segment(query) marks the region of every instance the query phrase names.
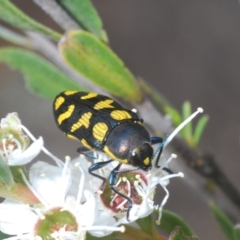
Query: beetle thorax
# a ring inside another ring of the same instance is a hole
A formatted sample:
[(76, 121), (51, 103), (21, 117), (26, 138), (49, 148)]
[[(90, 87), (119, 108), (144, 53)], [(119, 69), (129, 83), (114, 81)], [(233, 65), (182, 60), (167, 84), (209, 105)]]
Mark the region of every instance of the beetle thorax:
[[(138, 122), (129, 121), (120, 124), (113, 128), (108, 136), (103, 149), (108, 149), (110, 153), (116, 157), (116, 160), (133, 165), (134, 166), (139, 167), (143, 169), (145, 168), (143, 161), (147, 162), (146, 158), (149, 157), (149, 161), (151, 162), (151, 159), (153, 152), (152, 148), (150, 144), (150, 136), (148, 132), (142, 124)], [(144, 159), (139, 159), (139, 157), (144, 157)], [(147, 166), (151, 165), (150, 162)]]

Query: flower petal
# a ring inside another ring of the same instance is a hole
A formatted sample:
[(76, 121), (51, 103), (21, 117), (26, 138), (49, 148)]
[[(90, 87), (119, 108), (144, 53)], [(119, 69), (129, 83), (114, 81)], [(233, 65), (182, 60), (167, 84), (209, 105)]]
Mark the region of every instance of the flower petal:
[(15, 112), (11, 113), (10, 113), (4, 118), (2, 118), (0, 124), (1, 128), (8, 127), (10, 127), (16, 130), (21, 131), (21, 122), (19, 118), (17, 113)]
[(79, 205), (78, 211), (78, 215), (77, 218), (80, 226), (89, 226), (93, 225), (94, 222), (97, 215), (97, 211), (96, 198), (94, 194), (90, 191), (88, 190), (84, 190), (84, 193), (83, 193), (86, 200), (85, 204)]
[(38, 218), (36, 214), (33, 212), (31, 210), (28, 206), (11, 200), (6, 200), (0, 204), (0, 230), (5, 233), (11, 235), (24, 233), (28, 233), (34, 230), (34, 225), (35, 225)]
[(62, 176), (63, 168), (55, 166), (53, 166), (45, 162), (40, 161), (34, 164), (33, 164), (31, 168), (30, 167), (29, 178), (31, 183), (34, 189), (46, 200), (48, 204), (56, 206), (58, 205), (62, 206), (64, 204), (65, 196), (66, 193), (68, 189), (71, 182), (71, 176), (69, 171), (69, 173)]
[(9, 154), (8, 162), (10, 166), (19, 165), (23, 165), (28, 163), (36, 157), (40, 152), (43, 146), (43, 139), (41, 136), (39, 139), (34, 142), (24, 151), (20, 153), (19, 150), (14, 151)]
[(102, 230), (93, 230), (88, 232), (92, 233), (90, 234), (97, 237), (102, 237), (110, 234), (114, 231), (106, 231), (104, 228), (104, 226), (108, 226), (108, 227), (117, 225), (116, 224), (116, 221), (112, 215), (111, 213), (107, 212), (100, 212), (97, 217), (95, 223), (94, 221), (94, 226), (103, 226)]

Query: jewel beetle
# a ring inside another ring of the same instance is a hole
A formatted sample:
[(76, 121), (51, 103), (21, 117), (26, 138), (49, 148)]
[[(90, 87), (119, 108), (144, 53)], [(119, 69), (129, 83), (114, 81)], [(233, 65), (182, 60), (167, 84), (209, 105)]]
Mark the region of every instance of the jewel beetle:
[[(128, 200), (127, 218), (129, 221), (129, 213), (132, 207), (133, 202), (129, 197), (119, 192), (114, 186), (118, 173), (140, 169), (147, 171), (151, 169), (153, 157), (157, 154), (157, 159), (154, 165), (157, 167), (164, 144), (164, 140), (160, 137), (150, 137), (149, 133), (143, 124), (143, 120), (139, 118), (135, 111), (128, 110), (122, 106), (117, 102), (109, 97), (92, 92), (64, 91), (56, 96), (53, 105), (54, 118), (58, 127), (70, 138), (74, 138), (80, 140), (83, 146), (78, 149), (79, 152), (83, 153), (92, 149), (96, 149), (105, 152), (111, 159), (107, 161), (92, 164), (89, 168), (90, 174), (103, 180), (103, 188), (107, 179), (93, 172), (114, 161), (120, 162), (111, 172), (109, 178), (109, 184), (112, 190), (124, 198)], [(129, 164), (136, 168), (129, 170), (120, 170), (121, 164)], [(160, 145), (155, 154), (151, 145), (160, 143)], [(169, 169), (163, 168), (170, 173), (172, 172)]]

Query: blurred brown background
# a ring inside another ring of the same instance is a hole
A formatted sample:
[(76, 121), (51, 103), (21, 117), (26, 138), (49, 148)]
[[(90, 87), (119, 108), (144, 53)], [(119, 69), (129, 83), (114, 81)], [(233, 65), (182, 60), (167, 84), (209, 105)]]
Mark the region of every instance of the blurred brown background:
[[(210, 115), (210, 120), (200, 145), (203, 151), (208, 150), (215, 154), (221, 167), (225, 169), (226, 174), (239, 188), (240, 150), (239, 152), (240, 115), (239, 111), (240, 91), (240, 8), (238, 0), (203, 0), (199, 1), (185, 0), (168, 0), (148, 1), (140, 0), (136, 1), (130, 0), (95, 0), (93, 2), (102, 17), (112, 47), (119, 55), (136, 76), (140, 76), (153, 85), (172, 102), (175, 107), (180, 110), (182, 103), (186, 100), (190, 100), (194, 109), (199, 106), (203, 107), (206, 113)], [(66, 139), (55, 126), (52, 115), (52, 105), (46, 100), (35, 97), (25, 90), (22, 78), (18, 73), (12, 72), (1, 64), (0, 91), (0, 109), (1, 117), (12, 111), (17, 111), (25, 125), (37, 136), (43, 135), (47, 148), (60, 157), (68, 154), (74, 157), (77, 144)], [(166, 205), (167, 209), (174, 211), (184, 218), (193, 228), (198, 236), (202, 239), (215, 239), (220, 240), (225, 239), (214, 221), (208, 208), (191, 189), (187, 188), (180, 179), (173, 179), (169, 185), (170, 199)], [(16, 1), (15, 3), (31, 16), (45, 24), (59, 30), (53, 22), (37, 7), (30, 1)], [(1, 45), (7, 45), (5, 41), (0, 41)]]

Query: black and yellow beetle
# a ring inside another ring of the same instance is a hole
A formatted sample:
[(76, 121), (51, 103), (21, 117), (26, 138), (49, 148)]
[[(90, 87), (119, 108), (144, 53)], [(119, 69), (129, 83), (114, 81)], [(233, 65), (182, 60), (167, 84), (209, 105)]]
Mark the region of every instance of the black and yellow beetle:
[[(164, 143), (163, 139), (159, 137), (150, 137), (149, 133), (143, 125), (143, 120), (139, 118), (135, 112), (124, 108), (118, 103), (109, 97), (90, 92), (66, 91), (61, 93), (55, 98), (53, 106), (55, 120), (58, 126), (68, 137), (80, 140), (84, 147), (79, 148), (79, 152), (88, 151), (92, 149), (96, 149), (105, 152), (111, 159), (107, 161), (93, 164), (89, 169), (89, 173), (103, 180), (103, 188), (106, 180), (105, 178), (93, 172), (94, 171), (101, 168), (114, 160), (120, 162), (115, 169), (113, 169), (109, 177), (109, 184), (113, 191), (117, 193), (129, 201), (127, 213), (127, 219), (129, 219), (129, 213), (132, 207), (132, 199), (119, 192), (114, 187), (116, 178), (118, 173), (140, 169), (147, 171), (151, 169), (153, 156), (158, 154), (155, 166), (157, 167)], [(129, 164), (137, 168), (129, 170), (120, 170), (121, 164)], [(151, 145), (161, 143), (155, 154)], [(168, 168), (164, 170), (171, 172)]]

